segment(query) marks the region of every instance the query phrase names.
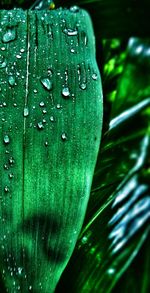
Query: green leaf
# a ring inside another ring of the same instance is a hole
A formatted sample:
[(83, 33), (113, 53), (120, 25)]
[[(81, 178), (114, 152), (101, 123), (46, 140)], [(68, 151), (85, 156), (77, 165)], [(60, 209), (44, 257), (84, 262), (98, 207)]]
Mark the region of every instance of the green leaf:
[(49, 12), (40, 12), (17, 10), (11, 11), (0, 11), (0, 19), (2, 27), (0, 34), (0, 80), (1, 86), (0, 109), (0, 175), (1, 185), (0, 198), (1, 202), (0, 209), (0, 239), (1, 251), (0, 256), (2, 277), (7, 291), (16, 290), (23, 292), (32, 291), (48, 293), (53, 292), (60, 277), (71, 256), (84, 219), (100, 142), (102, 119), (102, 99), (101, 80), (95, 58), (95, 49), (93, 29), (89, 15), (84, 10), (70, 11), (61, 9)]

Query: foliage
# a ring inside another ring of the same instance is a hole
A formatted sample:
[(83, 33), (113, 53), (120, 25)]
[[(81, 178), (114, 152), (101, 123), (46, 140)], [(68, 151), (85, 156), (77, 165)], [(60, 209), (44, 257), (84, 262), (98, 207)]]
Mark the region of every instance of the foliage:
[[(97, 45), (97, 59), (102, 76), (104, 99), (104, 113), (103, 136), (94, 176), (90, 199), (83, 227), (71, 259), (57, 286), (56, 292), (101, 292), (135, 292), (148, 293), (150, 289), (149, 273), (150, 269), (149, 233), (150, 227), (149, 223), (150, 213), (150, 163), (149, 158), (150, 148), (150, 64), (149, 13), (150, 9), (149, 1), (137, 2), (139, 1), (86, 1), (61, 1), (57, 0), (55, 6), (76, 4), (88, 10), (91, 14), (95, 29)], [(141, 39), (144, 35), (148, 39)]]

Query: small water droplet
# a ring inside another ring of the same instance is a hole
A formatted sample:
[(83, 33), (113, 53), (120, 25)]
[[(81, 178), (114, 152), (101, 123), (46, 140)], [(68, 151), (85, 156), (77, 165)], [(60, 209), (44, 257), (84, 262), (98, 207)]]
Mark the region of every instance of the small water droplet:
[(26, 117), (29, 115), (29, 111), (28, 107), (25, 107), (24, 109), (23, 116)]
[(70, 91), (68, 87), (64, 87), (62, 90), (62, 95), (65, 99), (69, 98), (70, 94)]
[(18, 267), (17, 270), (17, 274), (21, 276), (24, 272), (24, 268), (22, 267)]
[(13, 157), (10, 157), (9, 160), (10, 165), (14, 164), (15, 161)]
[(52, 116), (50, 116), (50, 121), (53, 122), (54, 122), (54, 117)]
[(10, 86), (14, 86), (15, 84), (15, 77), (11, 75), (8, 77), (8, 81)]
[(75, 49), (73, 48), (72, 47), (70, 51), (72, 52), (70, 53), (75, 53)]
[(9, 187), (7, 186), (4, 187), (4, 192), (7, 193), (9, 192)]
[(10, 28), (12, 29), (9, 28), (5, 34), (3, 36), (2, 40), (5, 44), (6, 43), (10, 42), (16, 39), (16, 32), (15, 28)]
[(71, 6), (70, 9), (71, 12), (75, 13), (79, 12), (79, 7), (75, 5), (73, 6)]
[(29, 289), (30, 290), (32, 290), (32, 286), (30, 284)]
[(40, 80), (44, 88), (48, 90), (48, 91), (52, 90), (52, 83), (50, 79), (48, 78), (41, 78), (41, 80)]
[(57, 109), (61, 109), (61, 105), (59, 104), (57, 104), (56, 107)]
[(38, 92), (37, 89), (35, 89), (32, 91), (36, 94)]
[(41, 101), (39, 105), (41, 106), (39, 107), (44, 107), (45, 105), (43, 101), (42, 102)]
[(0, 59), (0, 69), (5, 68), (7, 65), (7, 63), (5, 59), (3, 57), (1, 61)]
[(16, 57), (17, 59), (21, 59), (23, 57), (21, 55), (17, 54)]
[(107, 271), (108, 275), (114, 275), (115, 271), (115, 269), (113, 268), (109, 268)]
[(77, 29), (73, 29), (67, 28), (69, 29), (65, 28), (63, 31), (66, 35), (71, 36), (77, 36), (78, 34), (78, 33)]
[(48, 145), (48, 141), (46, 141), (45, 144), (46, 148)]
[(9, 176), (10, 180), (11, 179), (14, 177), (13, 173), (10, 173)]
[(44, 126), (42, 122), (38, 122), (37, 126), (39, 130), (45, 129), (44, 128)]
[(4, 138), (4, 142), (5, 144), (9, 144), (10, 143), (10, 139), (8, 135), (5, 135)]
[(67, 136), (66, 133), (62, 133), (61, 138), (64, 142), (65, 141), (67, 140)]
[(80, 86), (81, 89), (84, 90), (86, 89), (86, 83), (81, 83)]
[(25, 52), (25, 49), (21, 48), (20, 51), (21, 53)]
[(98, 77), (96, 73), (93, 73), (92, 75), (92, 79), (95, 80), (97, 80)]
[(4, 169), (6, 170), (10, 169), (9, 168), (7, 164), (4, 164)]

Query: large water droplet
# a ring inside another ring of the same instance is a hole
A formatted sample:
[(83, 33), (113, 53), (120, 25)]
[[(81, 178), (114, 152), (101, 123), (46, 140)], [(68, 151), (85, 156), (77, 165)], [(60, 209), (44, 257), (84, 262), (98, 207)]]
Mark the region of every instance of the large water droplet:
[(70, 91), (68, 87), (64, 87), (62, 90), (62, 95), (65, 99), (69, 98), (70, 94)]
[(10, 28), (12, 29), (9, 28), (5, 34), (3, 36), (2, 41), (5, 43), (7, 43), (16, 39), (16, 32), (15, 28)]
[(8, 81), (10, 86), (14, 86), (15, 84), (15, 77), (11, 75), (8, 77)]
[(40, 80), (44, 88), (48, 90), (48, 91), (52, 90), (52, 83), (50, 79), (48, 78), (41, 78), (41, 80)]
[(63, 31), (66, 35), (71, 36), (77, 36), (78, 34), (78, 33), (77, 29), (73, 29), (67, 28), (69, 29), (65, 28)]
[(5, 135), (4, 138), (4, 142), (5, 144), (9, 144), (10, 143), (10, 139), (8, 135)]

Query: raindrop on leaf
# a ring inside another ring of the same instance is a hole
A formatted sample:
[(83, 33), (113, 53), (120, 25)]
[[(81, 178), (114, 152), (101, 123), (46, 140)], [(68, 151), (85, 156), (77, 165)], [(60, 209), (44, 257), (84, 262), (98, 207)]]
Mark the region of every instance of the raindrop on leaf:
[(41, 80), (40, 80), (44, 88), (48, 90), (48, 91), (52, 90), (52, 83), (50, 79), (48, 78), (41, 78)]
[(16, 32), (15, 28), (10, 28), (12, 29), (9, 28), (5, 34), (3, 36), (2, 40), (5, 44), (6, 43), (10, 42), (16, 39)]
[(4, 142), (5, 144), (9, 144), (10, 143), (10, 139), (8, 135), (5, 135), (4, 138)]
[(65, 99), (69, 98), (70, 94), (70, 91), (68, 87), (64, 87), (62, 90), (62, 95)]

